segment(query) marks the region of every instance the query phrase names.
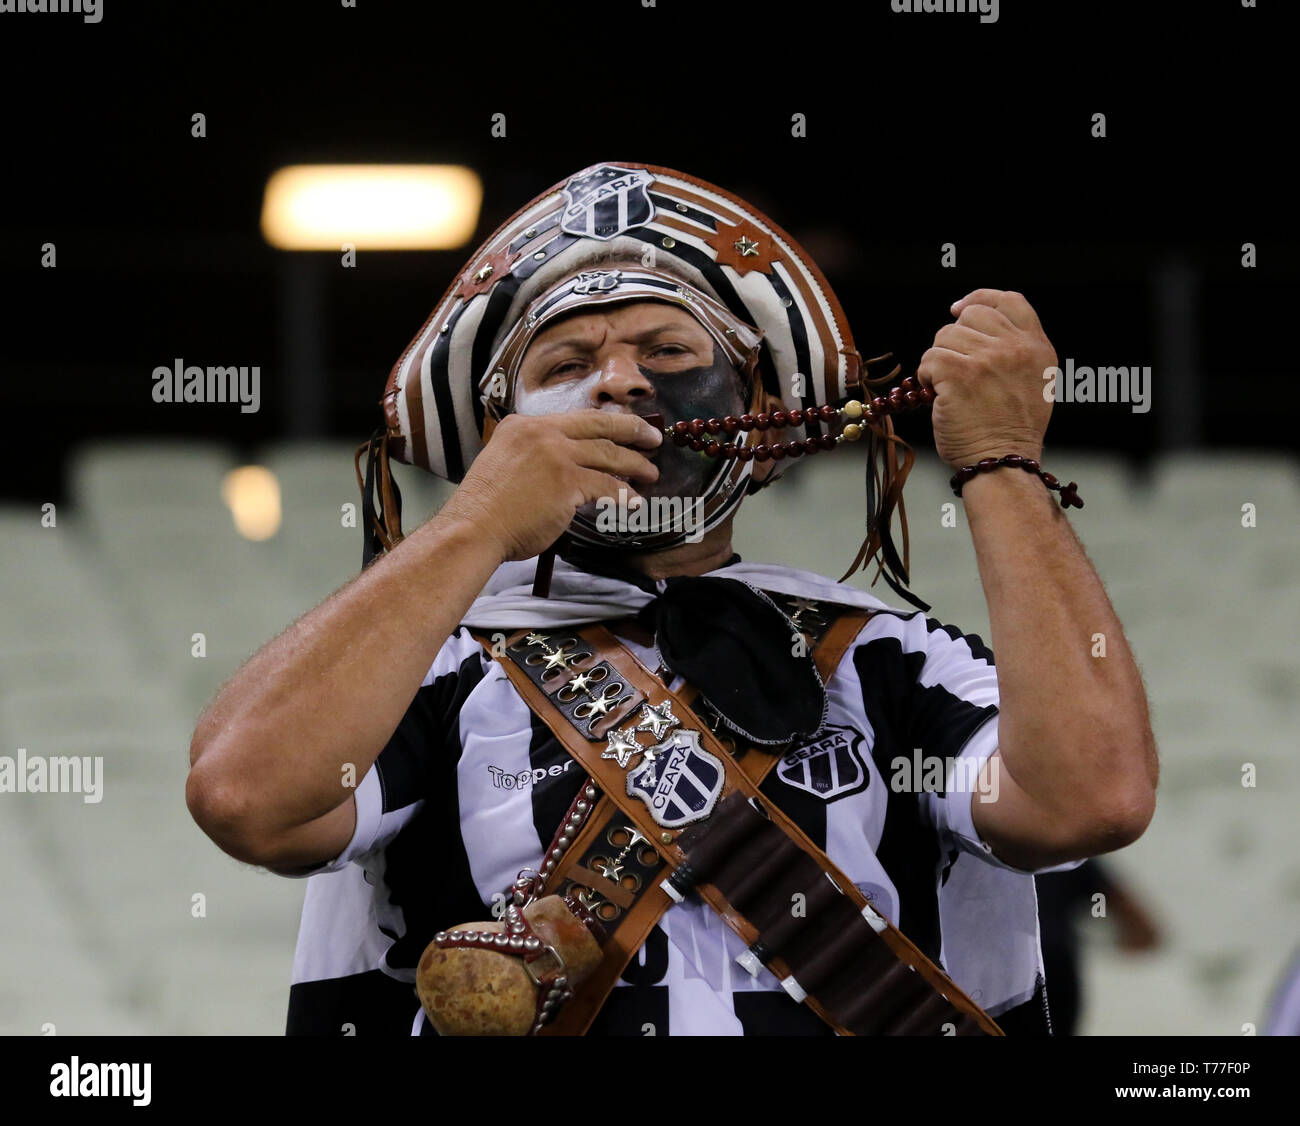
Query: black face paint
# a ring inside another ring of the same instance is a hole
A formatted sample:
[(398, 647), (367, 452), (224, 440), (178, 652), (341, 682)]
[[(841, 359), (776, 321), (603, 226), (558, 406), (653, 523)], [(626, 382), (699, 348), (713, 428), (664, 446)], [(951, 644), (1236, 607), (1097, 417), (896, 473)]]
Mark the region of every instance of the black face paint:
[[(715, 340), (712, 363), (678, 371), (657, 371), (639, 363), (637, 367), (653, 390), (649, 394), (626, 401), (622, 407), (641, 415), (660, 413), (666, 428), (681, 420), (738, 416), (746, 409), (745, 388), (737, 370)], [(701, 497), (707, 484), (718, 471), (722, 461), (667, 441), (652, 451), (640, 451), (659, 469), (660, 475), (656, 482), (639, 482), (635, 487), (643, 497)], [(597, 370), (583, 378), (558, 381), (553, 385), (517, 392), (514, 410), (521, 415), (553, 414), (593, 407), (593, 391), (603, 377)], [(593, 500), (579, 507), (578, 513), (594, 521), (599, 503)], [(606, 403), (603, 409), (616, 409), (614, 404)]]
[[(654, 395), (637, 400), (637, 414), (662, 413), (665, 427), (696, 418), (721, 418), (743, 414), (746, 406), (738, 373), (715, 341), (713, 363), (679, 371), (658, 372), (639, 364), (638, 369), (654, 388)], [(719, 460), (677, 445), (669, 439), (647, 456), (661, 472), (656, 482), (638, 487), (645, 496), (699, 496), (719, 465)]]

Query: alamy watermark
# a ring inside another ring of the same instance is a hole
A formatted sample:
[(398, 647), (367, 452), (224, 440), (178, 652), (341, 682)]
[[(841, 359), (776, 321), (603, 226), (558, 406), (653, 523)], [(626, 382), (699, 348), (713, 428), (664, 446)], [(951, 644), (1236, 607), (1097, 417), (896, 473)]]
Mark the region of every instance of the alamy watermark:
[(988, 779), (982, 777), (983, 761), (974, 757), (947, 757), (923, 754), (921, 748), (915, 748), (911, 757), (897, 756), (891, 760), (890, 789), (896, 793), (979, 793), (981, 802), (996, 802), (999, 794), (999, 758), (988, 759)]
[(148, 1106), (151, 1102), (151, 1063), (107, 1063), (83, 1062), (74, 1054), (67, 1063), (60, 1062), (51, 1066), (49, 1092), (52, 1097), (101, 1097), (130, 1098), (134, 1106)]
[(997, 22), (999, 17), (999, 0), (891, 0), (891, 10), (895, 13), (945, 13), (949, 14), (976, 13), (980, 15), (980, 22), (985, 24)]
[(99, 23), (103, 17), (103, 7), (102, 0), (0, 0), (0, 14), (82, 14), (84, 23)]
[(1042, 377), (1045, 381), (1043, 395), (1046, 402), (1083, 403), (1130, 403), (1132, 412), (1144, 414), (1150, 410), (1151, 367), (1100, 367), (1076, 366), (1072, 358), (1067, 358), (1065, 369), (1053, 365), (1044, 370)]
[(703, 537), (703, 517), (704, 501), (702, 497), (658, 496), (638, 499), (641, 503), (634, 505), (630, 502), (628, 490), (621, 488), (617, 499), (607, 496), (597, 498), (595, 523), (598, 531), (605, 532), (649, 533), (662, 530), (683, 531), (687, 533), (685, 543), (699, 543)]
[(18, 748), (16, 756), (0, 756), (0, 793), (81, 793), (86, 804), (96, 804), (103, 800), (103, 756), (29, 756), (25, 748)]
[(172, 367), (158, 366), (153, 371), (153, 401), (162, 403), (240, 403), (241, 414), (257, 413), (260, 408), (260, 367), (209, 366), (205, 368), (194, 365), (186, 366), (182, 358), (176, 358)]

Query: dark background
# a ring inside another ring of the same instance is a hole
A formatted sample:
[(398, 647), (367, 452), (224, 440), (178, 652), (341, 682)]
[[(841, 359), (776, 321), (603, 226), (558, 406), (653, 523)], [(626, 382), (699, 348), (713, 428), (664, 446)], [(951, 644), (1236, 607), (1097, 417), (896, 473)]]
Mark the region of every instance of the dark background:
[[(250, 450), (269, 439), (315, 435), (364, 439), (376, 424), (387, 371), (481, 239), (527, 199), (596, 160), (648, 160), (713, 181), (756, 204), (805, 245), (836, 287), (864, 356), (893, 350), (910, 373), (958, 297), (979, 286), (1022, 290), (1033, 302), (1064, 364), (1153, 366), (1152, 411), (1135, 415), (1127, 405), (1055, 410), (1048, 443), (1121, 451), (1140, 466), (1161, 449), (1207, 446), (1293, 446), (1298, 235), (1295, 226), (1293, 35), (1278, 1), (1175, 4), (1003, 2), (996, 25), (969, 14), (893, 14), (887, 1), (757, 6), (611, 0), (598, 4), (409, 6), (395, 3), (155, 4), (105, 0), (103, 22), (86, 26), (78, 15), (0, 14), (0, 265), (4, 315), (0, 343), (0, 404), (10, 456), (0, 496), (62, 500), (64, 455), (80, 440), (118, 435), (218, 436)], [(338, 253), (290, 255), (264, 244), (258, 226), (264, 183), (279, 165), (298, 162), (465, 162), (483, 177), (486, 198), (474, 244), (452, 252), (359, 253), (357, 269), (339, 269)], [(245, 416), (228, 406), (154, 404), (151, 371), (179, 356), (188, 363), (261, 365), (262, 411)], [(288, 369), (306, 366), (319, 397), (287, 410)], [(293, 330), (292, 302), (316, 302), (322, 331)], [(902, 422), (903, 436), (927, 442), (924, 419)], [(57, 269), (40, 268), (41, 243), (57, 244)], [(957, 244), (958, 269), (940, 268), (943, 242)], [(1090, 137), (1091, 113), (1107, 114), (1107, 139)], [(492, 113), (507, 114), (507, 138), (490, 137)], [(191, 113), (207, 114), (207, 138), (191, 137)], [(793, 112), (807, 114), (807, 138), (790, 137)], [(1241, 268), (1242, 245), (1257, 244), (1259, 267)]]

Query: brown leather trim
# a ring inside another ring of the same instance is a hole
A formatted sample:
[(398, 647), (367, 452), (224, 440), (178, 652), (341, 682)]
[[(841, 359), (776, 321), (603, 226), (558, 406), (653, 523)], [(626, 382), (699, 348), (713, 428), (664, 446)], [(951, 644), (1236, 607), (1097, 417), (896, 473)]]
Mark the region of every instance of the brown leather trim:
[(405, 391), (409, 420), (409, 430), (412, 446), (411, 455), (415, 464), (428, 468), (428, 455), (424, 413), (422, 403), (422, 355), (432, 342), (431, 337), (417, 347), (411, 357), (411, 372), (405, 385)]
[[(851, 881), (833, 863), (781, 810), (758, 794), (757, 788), (716, 742), (707, 728), (679, 697), (675, 709), (684, 725), (699, 731), (701, 744), (724, 761), (730, 784), (734, 773), (737, 784), (725, 785), (719, 804), (737, 789), (748, 792), (748, 796), (761, 802), (770, 820), (815, 861), (859, 911), (868, 906), (868, 901)], [(985, 1033), (1003, 1035), (998, 1026), (969, 999), (950, 978), (930, 962), (920, 950), (887, 920), (882, 919), (884, 927), (879, 936), (899, 959), (911, 965), (935, 991), (943, 993), (953, 1005), (978, 1021)], [(749, 946), (760, 937), (757, 928), (740, 914), (714, 884), (702, 883), (695, 889)], [(583, 637), (628, 679), (628, 683), (645, 691), (648, 699), (655, 700), (649, 686), (628, 675), (625, 663), (618, 661), (600, 641), (600, 633), (623, 649), (604, 627), (596, 626), (582, 630)], [(806, 1003), (840, 1033), (851, 1033), (852, 1029), (840, 1026), (813, 996)], [(616, 801), (628, 816), (638, 821), (640, 803), (631, 798), (624, 808), (621, 790)], [(682, 851), (675, 842), (661, 851), (675, 868), (681, 861)], [(776, 957), (768, 965), (779, 976), (789, 976), (789, 966)], [(848, 645), (843, 639), (844, 632), (831, 628), (836, 634), (834, 645)], [(640, 669), (633, 654), (624, 649), (623, 654)], [(647, 814), (646, 821), (654, 828)], [(663, 695), (674, 696), (665, 690)]]
[[(407, 397), (413, 432), (418, 422), (420, 437), (413, 442), (414, 450), (407, 451), (401, 435), (396, 410), (395, 397), (398, 392), (397, 381), (403, 363), (430, 330), (441, 311), (444, 317), (450, 314), (450, 302), (462, 285), (464, 276), (474, 263), (484, 257), (491, 247), (501, 241), (506, 247), (528, 227), (521, 217), (560, 189), (566, 180), (540, 193), (503, 222), (492, 234), (479, 245), (449, 285), (424, 322), (390, 370), (382, 400), (386, 421), (395, 438), (393, 456), (405, 463), (427, 467), (427, 448), (423, 430), (423, 412), (420, 408), (422, 389), (419, 385), (419, 364), (415, 364), (415, 391), (408, 382)], [(498, 272), (497, 281), (505, 275)]]
[(689, 235), (699, 240), (704, 241), (713, 236), (713, 232), (680, 218), (672, 213), (660, 210), (651, 221), (650, 225), (667, 227)]
[(874, 610), (851, 612), (841, 615), (829, 628), (813, 652), (814, 663), (824, 683), (828, 683), (847, 650), (861, 633), (868, 621), (879, 612)]
[[(418, 367), (415, 393), (411, 392), (409, 382), (406, 388), (399, 387), (398, 380), (402, 368), (407, 358), (417, 346), (434, 320), (441, 306), (441, 301), (432, 311), (418, 332), (406, 346), (390, 370), (385, 386), (384, 396), (381, 400), (389, 427), (400, 438), (401, 434), (396, 402), (397, 396), (403, 394), (407, 397), (408, 413), (414, 422), (416, 413), (411, 406), (413, 393), (418, 405), (421, 393), (418, 387)], [(401, 443), (401, 460), (427, 468), (427, 455), (418, 461), (413, 452), (407, 450), (404, 439)], [(423, 426), (422, 410), (419, 414), (421, 428)]]

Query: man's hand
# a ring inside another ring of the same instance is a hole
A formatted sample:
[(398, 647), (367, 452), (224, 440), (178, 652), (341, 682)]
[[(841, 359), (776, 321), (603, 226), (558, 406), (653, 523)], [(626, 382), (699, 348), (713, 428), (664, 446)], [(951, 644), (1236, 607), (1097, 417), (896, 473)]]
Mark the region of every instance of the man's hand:
[(1014, 453), (1038, 460), (1052, 405), (1043, 395), (1045, 369), (1056, 365), (1057, 356), (1032, 307), (1020, 293), (980, 288), (950, 307), (957, 320), (936, 332), (934, 346), (925, 353), (916, 372), (920, 383), (936, 391), (931, 417), (936, 447), (941, 458), (955, 469), (984, 459)]
[(628, 446), (652, 449), (662, 444), (663, 434), (639, 416), (629, 412), (593, 409), (538, 416), (507, 415), (498, 425), (441, 514), (472, 526), (500, 548), (502, 561), (528, 559), (547, 549), (568, 528), (578, 507), (604, 496), (616, 498), (623, 489), (631, 499), (641, 495), (625, 480), (651, 482), (658, 480), (659, 469), (643, 454)]

